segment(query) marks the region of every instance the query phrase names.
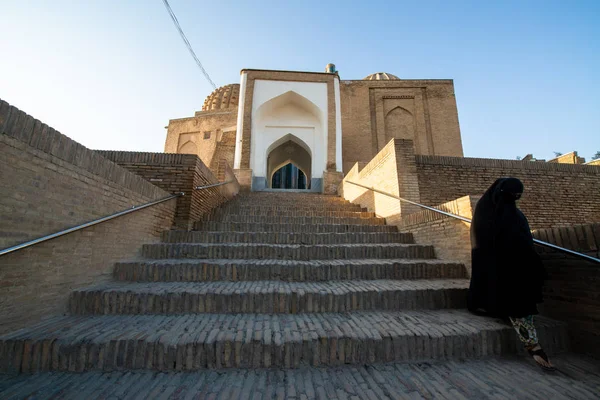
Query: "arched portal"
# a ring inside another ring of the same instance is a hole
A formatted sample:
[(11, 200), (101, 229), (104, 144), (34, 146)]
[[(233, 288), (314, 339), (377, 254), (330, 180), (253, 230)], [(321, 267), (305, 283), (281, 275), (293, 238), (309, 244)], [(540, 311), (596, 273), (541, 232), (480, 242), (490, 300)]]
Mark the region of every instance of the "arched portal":
[[(293, 90), (288, 90), (280, 94), (258, 102), (253, 106), (252, 129), (250, 157), (251, 161), (250, 165), (253, 173), (253, 190), (261, 190), (265, 188), (272, 188), (273, 180), (273, 174), (284, 165), (291, 163), (296, 166), (305, 174), (308, 181), (307, 187), (313, 190), (320, 190), (322, 177), (327, 165), (327, 147), (326, 124), (324, 124), (327, 108), (316, 104), (310, 99), (314, 97), (309, 93), (301, 94)], [(320, 86), (315, 86), (311, 89), (320, 93)], [(323, 86), (324, 92), (326, 96), (326, 86)]]
[(310, 149), (303, 141), (293, 135), (289, 134), (283, 137), (271, 145), (268, 149), (268, 154), (266, 162), (267, 168), (267, 182), (269, 187), (273, 189), (273, 177), (276, 172), (288, 164), (292, 164), (298, 168), (305, 176), (307, 181), (306, 188), (310, 189), (310, 182), (312, 174), (312, 157)]

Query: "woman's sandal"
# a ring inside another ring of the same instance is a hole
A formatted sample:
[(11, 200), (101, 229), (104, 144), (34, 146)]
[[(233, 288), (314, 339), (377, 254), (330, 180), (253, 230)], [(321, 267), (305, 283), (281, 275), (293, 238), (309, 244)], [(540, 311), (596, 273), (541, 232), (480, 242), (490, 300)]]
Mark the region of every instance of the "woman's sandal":
[[(550, 363), (548, 357), (542, 348), (540, 347), (539, 349), (535, 350), (528, 348), (527, 349), (528, 353), (533, 357), (536, 364), (540, 366), (543, 370), (548, 372), (552, 372), (556, 371), (556, 368), (552, 366), (553, 367), (548, 367), (541, 364), (535, 360), (534, 356), (538, 356), (542, 358), (546, 363)], [(534, 346), (535, 347), (538, 345)]]

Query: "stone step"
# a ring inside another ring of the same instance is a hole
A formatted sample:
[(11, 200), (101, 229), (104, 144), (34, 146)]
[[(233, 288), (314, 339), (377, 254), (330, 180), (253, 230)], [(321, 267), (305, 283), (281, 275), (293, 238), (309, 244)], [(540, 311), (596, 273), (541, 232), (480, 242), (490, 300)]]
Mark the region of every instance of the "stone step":
[(262, 281), (246, 282), (167, 282), (135, 283), (113, 282), (88, 288), (78, 289), (71, 292), (68, 309), (72, 314), (170, 314), (203, 313), (320, 313), (377, 310), (406, 310), (460, 308), (465, 308), (469, 280), (392, 280), (305, 282)]
[(464, 265), (440, 260), (376, 259), (326, 260), (300, 261), (276, 260), (218, 260), (140, 260), (116, 263), (114, 271), (114, 279), (120, 281), (161, 282), (193, 282), (274, 280), (299, 282), (341, 280), (367, 280), (390, 279), (404, 280), (411, 279), (460, 279), (467, 278), (467, 272)]
[(282, 224), (258, 222), (260, 223), (244, 223), (205, 221), (199, 221), (194, 224), (194, 230), (213, 231), (257, 232), (283, 232), (306, 233), (346, 233), (369, 232), (398, 232), (397, 227), (392, 225), (380, 225), (324, 224), (314, 225), (316, 224), (306, 224), (300, 225), (289, 223)]
[[(230, 368), (290, 367), (351, 364), (362, 365), (368, 363), (441, 359), (460, 359), (514, 353), (521, 348), (513, 328), (498, 320), (474, 316), (463, 310), (433, 310), (429, 311), (394, 311), (297, 314), (191, 314), (174, 316), (124, 315), (96, 316), (62, 316), (50, 318), (36, 325), (0, 337), (0, 372), (72, 371), (77, 372), (88, 370), (151, 369), (163, 371), (197, 370), (207, 368)], [(536, 325), (541, 342), (549, 355), (569, 349), (565, 324), (537, 316)]]
[(281, 232), (219, 232), (197, 231), (179, 231), (174, 230), (162, 232), (162, 242), (169, 243), (258, 243), (281, 244), (317, 244), (384, 243), (405, 243), (409, 244), (414, 243), (413, 237), (411, 233), (389, 232), (361, 233), (303, 233)]
[(284, 211), (271, 208), (241, 208), (238, 210), (218, 210), (212, 214), (211, 219), (225, 219), (230, 216), (237, 218), (241, 216), (268, 217), (316, 217), (339, 218), (351, 218), (366, 219), (377, 218), (374, 212), (359, 211), (331, 210), (321, 210), (313, 209), (309, 210), (296, 209), (290, 208)]
[(556, 374), (544, 374), (525, 356), (485, 357), (481, 359), (445, 360), (411, 363), (400, 362), (354, 366), (284, 368), (211, 370), (156, 372), (146, 370), (72, 373), (68, 372), (47, 372), (38, 374), (0, 375), (0, 398), (8, 400), (40, 398), (40, 392), (49, 397), (54, 395), (67, 399), (91, 399), (101, 397), (105, 399), (250, 399), (254, 394), (256, 398), (273, 399), (443, 399), (478, 399), (497, 398), (520, 399), (597, 399), (600, 385), (600, 365), (595, 359), (574, 353), (550, 354), (552, 361), (562, 373)]
[[(327, 224), (378, 225), (385, 225), (385, 218), (369, 217), (364, 218), (360, 217), (312, 217), (306, 216), (302, 217), (288, 216), (263, 216), (245, 215), (227, 214), (225, 215), (218, 215), (209, 217), (210, 221), (241, 223), (273, 223), (298, 225), (313, 224)], [(198, 221), (201, 223), (204, 221)]]
[(435, 258), (434, 247), (427, 245), (405, 244), (346, 244), (324, 245), (298, 245), (237, 243), (233, 244), (171, 243), (159, 243), (157, 244), (143, 244), (142, 249), (142, 256), (151, 259), (165, 259), (169, 258), (178, 259), (184, 258), (207, 259), (267, 259), (304, 260), (302, 261), (325, 259), (329, 260), (342, 259), (371, 258), (400, 259), (404, 258), (413, 259), (426, 259)]

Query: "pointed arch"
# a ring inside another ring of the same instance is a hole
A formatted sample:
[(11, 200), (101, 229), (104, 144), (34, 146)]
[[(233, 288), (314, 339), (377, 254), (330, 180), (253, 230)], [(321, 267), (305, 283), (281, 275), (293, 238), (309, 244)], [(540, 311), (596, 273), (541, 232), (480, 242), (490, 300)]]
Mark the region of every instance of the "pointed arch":
[[(274, 189), (305, 189), (305, 190), (310, 188), (310, 181), (307, 180), (307, 176), (304, 171), (292, 162), (287, 162), (282, 165), (275, 168), (270, 177), (270, 181), (268, 187)], [(290, 185), (286, 185), (286, 176), (289, 176), (291, 178)], [(280, 179), (276, 180), (277, 173), (281, 173), (279, 174)], [(286, 174), (289, 172), (292, 172), (291, 176)], [(297, 172), (297, 176), (294, 172), (294, 168)], [(291, 167), (291, 171), (286, 167)], [(275, 184), (278, 180), (278, 185), (276, 186)], [(296, 179), (294, 179), (294, 175), (296, 175)]]
[(300, 139), (291, 134), (288, 134), (273, 142), (267, 149), (267, 172), (266, 176), (267, 180), (267, 184), (270, 188), (272, 182), (273, 174), (282, 167), (290, 163), (294, 165), (303, 172), (309, 183), (312, 175), (312, 153), (309, 146)]
[(259, 120), (278, 114), (277, 111), (287, 106), (293, 106), (301, 109), (311, 114), (320, 121), (322, 120), (322, 112), (312, 101), (292, 90), (291, 90), (267, 100), (256, 109), (256, 118)]
[(312, 153), (310, 147), (302, 140), (296, 136), (290, 133), (289, 133), (271, 143), (267, 149), (267, 154), (271, 153), (273, 149), (274, 149), (284, 143), (291, 141), (303, 148), (312, 158)]
[(288, 159), (273, 167), (271, 172), (270, 173), (268, 179), (272, 180), (274, 174), (281, 168), (287, 165), (287, 164), (291, 164), (295, 166), (301, 171), (308, 177), (309, 176), (304, 169), (296, 164), (292, 159)]

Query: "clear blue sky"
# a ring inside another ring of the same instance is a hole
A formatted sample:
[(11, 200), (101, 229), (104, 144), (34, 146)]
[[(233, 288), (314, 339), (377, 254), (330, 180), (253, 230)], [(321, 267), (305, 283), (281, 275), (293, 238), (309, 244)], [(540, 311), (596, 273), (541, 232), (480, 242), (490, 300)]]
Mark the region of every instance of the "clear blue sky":
[[(218, 86), (238, 82), (241, 68), (323, 71), (326, 63), (335, 62), (342, 79), (360, 79), (371, 73), (385, 71), (403, 78), (454, 78), (465, 155), (472, 157), (513, 158), (532, 152), (538, 158), (553, 158), (553, 151), (567, 152), (576, 150), (588, 160), (600, 147), (600, 1), (480, 1), (291, 1), (169, 0), (172, 7), (201, 61)], [(160, 0), (126, 1), (2, 0), (0, 32), (0, 97), (90, 148), (147, 151), (162, 151), (169, 119), (192, 116), (212, 89), (189, 55)]]

